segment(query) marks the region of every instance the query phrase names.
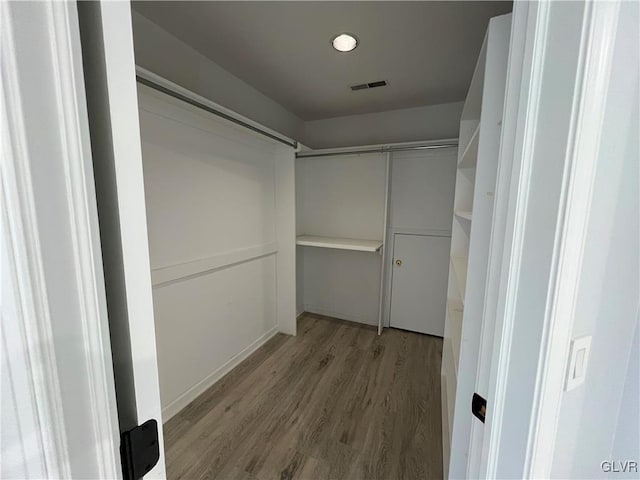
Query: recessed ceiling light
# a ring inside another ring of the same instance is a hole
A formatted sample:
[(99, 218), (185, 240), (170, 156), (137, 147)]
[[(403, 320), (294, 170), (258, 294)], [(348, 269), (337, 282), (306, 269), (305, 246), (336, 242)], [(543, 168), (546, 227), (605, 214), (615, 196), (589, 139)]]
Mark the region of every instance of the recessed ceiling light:
[(349, 52), (353, 50), (357, 47), (358, 43), (357, 38), (352, 34), (346, 33), (342, 33), (332, 38), (332, 44), (334, 48), (338, 51), (343, 52)]

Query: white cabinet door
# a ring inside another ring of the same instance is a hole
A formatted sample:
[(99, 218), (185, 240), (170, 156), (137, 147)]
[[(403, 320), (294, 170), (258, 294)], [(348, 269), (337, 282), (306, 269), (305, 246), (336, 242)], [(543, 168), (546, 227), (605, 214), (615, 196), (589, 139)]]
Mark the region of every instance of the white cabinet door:
[(444, 333), (448, 272), (450, 237), (400, 234), (394, 236), (394, 251), (393, 260), (391, 314), (390, 325), (394, 328), (398, 328), (442, 337)]

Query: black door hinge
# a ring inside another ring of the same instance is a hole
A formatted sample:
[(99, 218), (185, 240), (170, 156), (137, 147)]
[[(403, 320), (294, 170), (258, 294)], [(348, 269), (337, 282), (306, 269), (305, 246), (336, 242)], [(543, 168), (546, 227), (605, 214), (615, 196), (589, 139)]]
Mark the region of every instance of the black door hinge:
[(472, 400), (472, 411), (473, 415), (477, 417), (482, 423), (485, 423), (487, 401), (482, 397), (474, 392)]
[(122, 432), (120, 449), (123, 475), (123, 480), (139, 480), (157, 464), (159, 457), (158, 424), (156, 420), (152, 419), (128, 431)]

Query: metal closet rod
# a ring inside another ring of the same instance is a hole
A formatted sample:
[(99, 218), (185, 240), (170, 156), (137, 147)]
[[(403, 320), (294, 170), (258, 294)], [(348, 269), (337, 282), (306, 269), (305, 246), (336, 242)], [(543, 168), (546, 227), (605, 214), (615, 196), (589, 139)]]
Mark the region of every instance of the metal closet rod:
[(236, 124), (262, 135), (296, 149), (298, 148), (298, 142), (285, 139), (271, 133), (214, 108), (173, 90), (157, 83), (142, 76), (136, 75), (137, 82), (194, 106)]
[(340, 150), (329, 152), (315, 152), (311, 151), (305, 152), (296, 152), (296, 158), (301, 158), (322, 157), (344, 155), (352, 155), (366, 153), (389, 153), (403, 151), (440, 149), (445, 148), (457, 147), (459, 142), (451, 140), (440, 144), (417, 145), (395, 146), (387, 146), (357, 149), (340, 151)]
[[(137, 82), (210, 113), (276, 141), (296, 149), (298, 148), (298, 141), (285, 139), (237, 118), (229, 114), (205, 104), (199, 101), (138, 74), (136, 76)], [(376, 147), (328, 152), (296, 152), (296, 158), (322, 157), (331, 156), (356, 154), (367, 153), (380, 153), (404, 151), (417, 150), (425, 150), (447, 148), (459, 146), (457, 140), (446, 140), (441, 144), (408, 145), (402, 146), (388, 146)]]

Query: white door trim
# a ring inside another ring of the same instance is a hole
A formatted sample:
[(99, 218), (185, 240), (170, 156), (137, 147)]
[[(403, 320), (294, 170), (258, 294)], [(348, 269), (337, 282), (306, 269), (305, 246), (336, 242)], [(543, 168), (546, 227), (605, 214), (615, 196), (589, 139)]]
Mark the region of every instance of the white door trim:
[[(81, 303), (81, 323), (86, 352), (87, 371), (89, 376), (93, 424), (89, 430), (93, 435), (94, 443), (102, 454), (100, 469), (104, 476), (110, 478), (120, 472), (119, 436), (116, 422), (117, 414), (114, 390), (111, 348), (109, 334), (96, 201), (89, 137), (77, 13), (75, 2), (60, 5), (54, 2), (51, 6), (53, 21), (52, 49), (55, 54), (57, 102), (61, 115), (60, 134), (63, 139), (66, 178), (71, 232), (75, 242), (75, 271), (79, 273), (76, 285)], [(112, 442), (114, 434), (118, 442)]]
[[(585, 4), (571, 113), (569, 136), (564, 158), (559, 158), (563, 166), (562, 179), (544, 315), (541, 321), (542, 336), (538, 348), (534, 396), (526, 436), (522, 477), (527, 478), (550, 478), (558, 421), (570, 344), (574, 313), (596, 165), (614, 42), (616, 37), (619, 2), (596, 2)], [(529, 204), (536, 142), (537, 126), (541, 120), (538, 115), (550, 23), (550, 14), (553, 4), (545, 2), (524, 2), (515, 4), (514, 17), (522, 15), (520, 24), (527, 24), (523, 58), (532, 60), (523, 62), (517, 117), (503, 133), (501, 154), (513, 155), (512, 187), (509, 196), (512, 200), (507, 222), (505, 247), (502, 255), (497, 324), (492, 366), (495, 383), (489, 390), (488, 428), (484, 455), (486, 471), (479, 473), (485, 478), (499, 478), (508, 440), (502, 437), (503, 424), (508, 421), (507, 389), (513, 387), (509, 372), (512, 351), (517, 349), (513, 335), (518, 313), (517, 301), (523, 256), (527, 208)]]
[[(0, 6), (3, 21), (0, 35), (3, 51), (1, 68), (2, 74), (2, 161), (1, 165), (2, 189), (2, 242), (6, 242), (10, 280), (4, 278), (2, 282), (3, 291), (2, 348), (7, 350), (6, 359), (12, 379), (16, 378), (15, 370), (26, 371), (28, 389), (31, 394), (29, 401), (34, 411), (34, 420), (41, 426), (27, 429), (24, 424), (30, 420), (19, 414), (16, 422), (25, 430), (36, 432), (39, 438), (30, 444), (23, 444), (22, 449), (31, 448), (42, 453), (40, 470), (51, 478), (63, 478), (71, 475), (59, 380), (56, 365), (53, 336), (40, 249), (28, 149), (25, 133), (16, 62), (16, 51), (7, 3), (3, 2)], [(12, 283), (17, 307), (15, 322), (5, 316), (7, 281)], [(13, 353), (10, 347), (16, 343), (20, 346)], [(22, 353), (23, 358), (16, 358), (15, 353)], [(26, 370), (21, 365), (28, 365)]]
[[(158, 378), (157, 355), (147, 228), (141, 146), (130, 3), (101, 0), (93, 2), (80, 2), (77, 6), (80, 22), (84, 74), (89, 116), (100, 220), (100, 237), (104, 261), (104, 268), (109, 304), (109, 323), (115, 362), (114, 371), (118, 393), (119, 426), (121, 431), (127, 431), (152, 418), (162, 425), (162, 413)], [(162, 429), (158, 428), (159, 460), (145, 478), (166, 478)]]
[(525, 466), (525, 475), (530, 478), (550, 478), (559, 416), (578, 292), (591, 205), (592, 192), (598, 160), (600, 139), (603, 122), (618, 20), (619, 2), (596, 2), (587, 3), (584, 18), (569, 141), (565, 164), (561, 202), (554, 246), (554, 253), (538, 368), (534, 404), (529, 435), (528, 454)]
[[(505, 410), (508, 371), (512, 346), (513, 327), (516, 320), (515, 311), (525, 230), (525, 214), (527, 207), (533, 157), (533, 141), (535, 137), (543, 69), (549, 9), (549, 4), (542, 2), (522, 2), (514, 5), (512, 28), (526, 28), (523, 52), (523, 59), (521, 80), (511, 84), (514, 65), (509, 64), (505, 98), (506, 104), (501, 142), (501, 155), (513, 155), (511, 185), (508, 194), (510, 201), (502, 203), (509, 205), (504, 246), (502, 251), (500, 287), (498, 291), (495, 336), (493, 346), (494, 352), (492, 362), (496, 384), (490, 386), (488, 394), (490, 402), (485, 427), (485, 444), (482, 463), (486, 463), (486, 478), (497, 478), (502, 428)], [(510, 118), (509, 101), (520, 103)], [(510, 49), (514, 48), (514, 32), (512, 32)], [(466, 471), (473, 476), (475, 471)]]
[[(529, 24), (529, 19), (536, 19), (541, 5), (536, 2), (522, 2), (514, 6), (511, 29), (503, 119), (503, 127), (500, 145), (500, 158), (506, 158), (498, 164), (494, 209), (487, 274), (487, 286), (483, 311), (484, 319), (476, 377), (479, 378), (487, 360), (497, 372), (498, 381), (506, 376), (509, 363), (509, 351), (505, 344), (500, 345), (499, 341), (511, 338), (509, 319), (513, 319), (513, 315), (505, 316), (503, 323), (498, 315), (500, 298), (506, 275), (504, 264), (510, 253), (521, 251), (524, 226), (522, 222), (516, 224), (515, 219), (525, 211), (530, 178), (530, 168), (522, 172), (524, 126), (534, 129), (537, 112), (537, 104), (531, 101), (528, 92), (532, 90), (539, 92), (541, 77), (542, 48), (534, 49), (534, 38), (545, 38), (540, 32), (546, 29), (546, 15), (541, 15), (534, 35)], [(480, 478), (486, 475), (487, 464), (495, 465), (495, 456), (489, 457), (489, 451), (494, 455), (497, 450), (488, 448), (491, 442), (482, 438), (499, 440), (505, 391), (496, 389), (496, 380), (490, 377), (487, 391), (491, 404), (488, 409), (487, 420), (484, 425), (474, 421), (472, 425), (467, 471), (467, 478)], [(506, 289), (505, 295), (513, 302), (515, 289)], [(493, 329), (484, 327), (495, 318)], [(524, 110), (528, 117), (524, 120), (518, 116)], [(535, 131), (526, 133), (532, 139)], [(496, 362), (499, 351), (501, 363)]]
[(94, 445), (96, 457), (85, 462), (96, 466), (95, 473), (101, 478), (121, 478), (117, 416), (100, 244), (98, 229), (77, 14), (75, 2), (46, 2), (31, 7), (39, 9), (38, 21), (34, 21), (34, 43), (49, 47), (50, 67), (42, 64), (44, 88), (58, 116), (55, 149), (50, 153), (62, 162), (68, 224), (60, 218), (61, 228), (67, 230), (72, 246), (76, 282), (68, 287), (77, 291), (77, 305), (80, 315), (74, 321), (81, 328), (85, 355), (77, 360), (87, 374), (88, 391), (69, 392), (62, 387), (55, 357), (67, 348), (68, 339), (54, 334), (42, 256), (43, 228), (39, 225), (32, 167), (45, 159), (32, 156), (33, 147), (27, 139), (27, 132), (34, 131), (22, 106), (29, 103), (30, 90), (19, 79), (33, 73), (33, 65), (24, 58), (25, 45), (16, 45), (12, 9), (21, 6), (1, 3), (2, 12), (3, 158), (2, 167), (3, 217), (7, 230), (3, 235), (10, 240), (9, 249), (19, 304), (17, 323), (22, 330), (22, 346), (27, 355), (30, 381), (39, 424), (38, 429), (49, 478), (70, 478), (74, 469), (74, 452), (68, 450), (69, 435), (78, 436), (78, 432), (69, 432), (71, 421), (62, 413), (66, 395), (89, 395), (91, 411), (84, 415), (82, 430), (88, 444)]

